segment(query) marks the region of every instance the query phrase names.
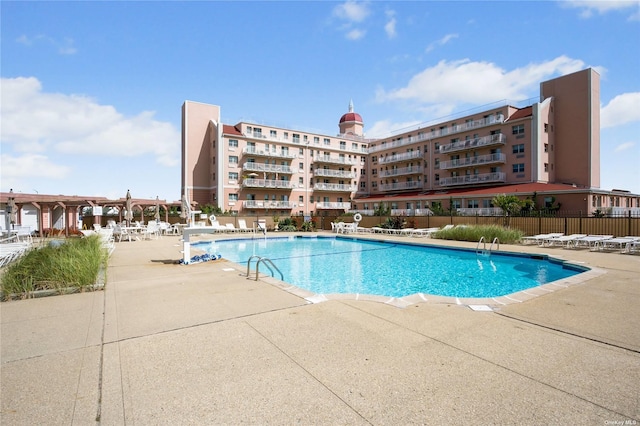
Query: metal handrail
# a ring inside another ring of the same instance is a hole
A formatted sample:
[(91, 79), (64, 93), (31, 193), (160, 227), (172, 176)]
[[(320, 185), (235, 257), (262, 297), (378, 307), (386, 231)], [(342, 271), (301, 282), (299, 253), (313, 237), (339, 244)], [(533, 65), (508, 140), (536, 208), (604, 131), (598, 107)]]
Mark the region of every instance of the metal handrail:
[(274, 276), (274, 268), (280, 275), (281, 281), (284, 281), (284, 277), (282, 273), (273, 262), (269, 258), (256, 255), (252, 255), (247, 262), (247, 271), (246, 276), (249, 277), (250, 275), (250, 267), (252, 259), (257, 258), (256, 267), (256, 273), (255, 280), (257, 281), (259, 277), (259, 266), (262, 262), (270, 271), (272, 276)]
[[(490, 245), (489, 250), (486, 249), (486, 242), (484, 236), (482, 236), (479, 240), (476, 247), (476, 253), (477, 255), (481, 254), (485, 256), (490, 256), (494, 246), (494, 243), (497, 247), (497, 250), (501, 249), (499, 247), (500, 243), (498, 237), (495, 237)], [(480, 244), (483, 244), (483, 248), (481, 250), (480, 248)]]

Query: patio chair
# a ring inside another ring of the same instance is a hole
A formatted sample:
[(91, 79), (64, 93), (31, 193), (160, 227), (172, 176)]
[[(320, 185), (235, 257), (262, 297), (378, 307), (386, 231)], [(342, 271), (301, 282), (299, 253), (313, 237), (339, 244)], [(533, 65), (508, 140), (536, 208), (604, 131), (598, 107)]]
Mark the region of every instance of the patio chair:
[(577, 249), (582, 247), (587, 248), (591, 250), (595, 248), (596, 244), (601, 241), (613, 238), (613, 235), (588, 235), (581, 238), (577, 238), (571, 241), (565, 248), (572, 248)]
[(541, 234), (530, 236), (524, 237), (522, 238), (522, 242), (527, 244), (530, 243), (534, 243), (540, 245), (541, 247), (544, 241), (552, 238), (556, 238), (560, 237), (564, 235), (564, 233), (548, 233), (546, 234)]
[(228, 232), (235, 233), (240, 231), (236, 228), (235, 228), (234, 224), (230, 223), (225, 224), (226, 230)]
[(544, 239), (541, 245), (543, 246), (545, 245), (549, 247), (558, 246), (565, 246), (570, 243), (574, 240), (580, 238), (586, 237), (588, 234), (569, 234), (571, 235), (566, 235)]
[(243, 219), (239, 219), (238, 222), (239, 228), (237, 229), (241, 232), (247, 232), (251, 233), (254, 232), (254, 229), (250, 228), (248, 228), (245, 220)]
[(625, 236), (627, 237), (622, 237), (606, 239), (602, 240), (596, 242), (594, 249), (601, 251), (613, 250), (611, 251), (619, 250), (621, 253), (625, 251), (627, 244), (632, 243), (636, 241), (640, 241), (640, 237), (634, 236)]

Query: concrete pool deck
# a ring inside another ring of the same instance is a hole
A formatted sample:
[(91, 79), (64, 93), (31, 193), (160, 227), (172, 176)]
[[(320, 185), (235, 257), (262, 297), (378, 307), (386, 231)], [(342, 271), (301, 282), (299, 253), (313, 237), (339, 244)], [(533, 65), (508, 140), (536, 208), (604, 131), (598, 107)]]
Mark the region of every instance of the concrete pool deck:
[[(640, 422), (640, 256), (502, 244), (501, 250), (549, 254), (602, 270), (588, 280), (520, 302), (498, 305), (490, 312), (477, 312), (446, 299), (410, 304), (402, 308), (369, 300), (339, 299), (314, 304), (265, 280), (249, 280), (226, 260), (184, 266), (173, 263), (180, 258), (179, 236), (166, 236), (158, 240), (117, 243), (109, 264), (105, 291), (1, 303), (0, 423), (4, 425), (59, 424), (149, 425), (200, 424), (433, 424), (445, 422), (531, 424), (570, 423), (602, 425)], [(374, 235), (378, 238), (475, 248), (476, 244)]]

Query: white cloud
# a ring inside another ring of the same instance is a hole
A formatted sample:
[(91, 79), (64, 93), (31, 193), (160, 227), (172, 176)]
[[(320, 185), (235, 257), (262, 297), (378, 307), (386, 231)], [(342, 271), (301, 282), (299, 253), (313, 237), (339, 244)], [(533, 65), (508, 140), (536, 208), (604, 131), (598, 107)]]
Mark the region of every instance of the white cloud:
[(636, 144), (633, 142), (627, 142), (619, 145), (614, 149), (614, 152), (620, 152), (633, 148)]
[(619, 95), (615, 97), (605, 106), (601, 108), (601, 128), (605, 128), (612, 127), (636, 121), (640, 121), (640, 92), (632, 92)]
[(396, 31), (396, 24), (395, 11), (390, 10), (385, 12), (385, 13), (389, 20), (387, 22), (384, 27), (384, 29), (389, 39), (390, 38), (395, 38), (397, 34)]
[(58, 165), (52, 162), (45, 156), (37, 154), (28, 154), (18, 157), (2, 153), (1, 160), (3, 175), (18, 177), (36, 177), (56, 179), (60, 179), (66, 177), (70, 170), (67, 166)]
[(417, 102), (419, 104), (473, 104), (477, 105), (504, 99), (519, 100), (529, 97), (538, 86), (539, 82), (551, 77), (577, 71), (586, 67), (583, 61), (561, 56), (552, 60), (541, 63), (529, 64), (523, 67), (508, 71), (491, 62), (475, 62), (468, 59), (453, 61), (441, 61), (433, 67), (429, 67), (412, 77), (405, 87), (387, 91), (379, 89), (377, 95), (378, 101), (391, 101), (396, 100)]
[(366, 33), (366, 31), (357, 29), (353, 29), (346, 34), (346, 38), (350, 40), (358, 40), (364, 37)]
[(632, 14), (629, 18), (631, 20), (637, 20), (639, 15), (640, 5), (639, 1), (595, 0), (597, 1), (587, 0), (564, 0), (560, 2), (562, 7), (569, 8), (575, 8), (580, 9), (580, 17), (585, 18), (591, 18), (595, 13), (601, 15), (613, 11), (625, 11), (630, 9)]
[(31, 37), (23, 34), (16, 39), (16, 42), (30, 47), (36, 44), (41, 43), (45, 43), (54, 47), (60, 54), (65, 55), (72, 55), (78, 52), (74, 45), (75, 43), (73, 38), (65, 37), (61, 42), (49, 36), (43, 35), (41, 34)]
[(419, 125), (419, 121), (415, 121), (401, 122), (395, 123), (388, 120), (382, 120), (374, 123), (368, 131), (367, 130), (366, 136), (370, 138), (381, 138), (389, 135), (393, 133), (397, 133), (399, 130), (408, 128)]
[(440, 39), (429, 44), (425, 50), (425, 54), (435, 49), (436, 47), (445, 45), (446, 44), (453, 39), (457, 38), (459, 34), (452, 33), (454, 34), (448, 34), (443, 37)]
[(36, 78), (18, 78), (2, 78), (2, 101), (0, 107), (0, 113), (3, 123), (0, 134), (0, 139), (3, 145), (10, 144), (15, 151), (45, 153), (52, 150), (70, 155), (80, 155), (85, 154), (116, 157), (131, 157), (152, 154), (158, 163), (167, 166), (176, 166), (179, 162), (180, 133), (169, 123), (153, 120), (154, 113), (147, 111), (132, 117), (123, 116), (112, 106), (100, 104), (87, 96), (43, 92), (41, 84)]
[(370, 13), (369, 6), (369, 2), (346, 1), (346, 2), (338, 5), (334, 7), (333, 11), (333, 15), (341, 19), (352, 22), (363, 22)]

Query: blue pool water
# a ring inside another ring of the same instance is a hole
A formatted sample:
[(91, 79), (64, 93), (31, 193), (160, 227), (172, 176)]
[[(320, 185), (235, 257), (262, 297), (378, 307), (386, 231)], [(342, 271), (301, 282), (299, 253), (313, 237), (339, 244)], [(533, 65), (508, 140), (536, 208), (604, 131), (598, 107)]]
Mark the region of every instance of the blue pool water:
[[(493, 254), (489, 257), (477, 254), (474, 250), (449, 249), (436, 247), (338, 237), (289, 237), (285, 238), (251, 239), (239, 239), (197, 243), (192, 246), (212, 254), (219, 253), (227, 260), (244, 265), (252, 255), (268, 257), (284, 275), (284, 281), (315, 293), (324, 294), (339, 293), (380, 295), (394, 297), (401, 297), (416, 293), (423, 293), (442, 296), (483, 298), (501, 296), (572, 276), (588, 269), (569, 265), (540, 256)], [(269, 273), (268, 268), (261, 266), (260, 273)], [(255, 260), (251, 266), (255, 270)]]

